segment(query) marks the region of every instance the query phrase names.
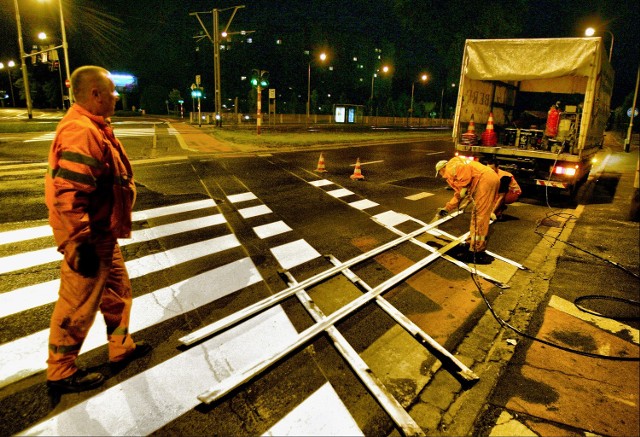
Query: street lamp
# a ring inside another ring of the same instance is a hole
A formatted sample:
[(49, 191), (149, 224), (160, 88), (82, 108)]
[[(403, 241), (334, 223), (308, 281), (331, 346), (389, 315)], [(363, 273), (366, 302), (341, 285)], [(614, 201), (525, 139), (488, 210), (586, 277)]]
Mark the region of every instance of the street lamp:
[(377, 72), (381, 70), (382, 70), (383, 73), (387, 73), (389, 70), (389, 68), (386, 64), (379, 69), (374, 72), (372, 76), (371, 95), (370, 100), (374, 101), (373, 100), (374, 94), (374, 83), (375, 79), (377, 76)]
[[(57, 50), (53, 49), (55, 53), (55, 57), (51, 55), (51, 61), (54, 62), (58, 62), (58, 67), (60, 87), (61, 97), (61, 107), (64, 111), (65, 106), (64, 91), (62, 80), (62, 73), (57, 54)], [(47, 36), (45, 32), (41, 32), (38, 34), (38, 38), (43, 41), (47, 41)]]
[[(310, 115), (310, 89), (311, 71), (311, 67), (312, 59), (310, 59), (308, 65), (308, 92), (307, 97), (306, 112), (307, 120), (309, 119)], [(322, 52), (319, 56), (320, 61), (324, 62), (327, 58), (327, 57), (326, 53)]]
[[(608, 30), (603, 30), (608, 33), (610, 34), (611, 40), (609, 54), (609, 61), (611, 64), (613, 46), (614, 42), (614, 36), (612, 32)], [(590, 27), (585, 30), (585, 36), (593, 36), (596, 32), (595, 28)]]
[[(65, 61), (65, 68), (66, 80), (69, 85), (69, 104), (71, 105), (73, 102), (73, 90), (70, 79), (70, 73), (68, 51), (68, 45), (66, 37), (66, 32), (62, 4), (62, 0), (58, 0), (60, 20), (61, 31), (62, 37), (62, 45)], [(38, 0), (41, 2), (47, 1), (49, 0)], [(64, 101), (63, 106), (64, 108)]]
[[(410, 116), (413, 117), (413, 112), (414, 94), (414, 90), (416, 81), (412, 81), (411, 96), (411, 100), (409, 112), (410, 112)], [(426, 82), (428, 78), (427, 74), (423, 74), (419, 77), (422, 82)]]
[[(12, 83), (11, 70), (9, 70), (15, 66), (15, 62), (12, 60), (7, 62), (7, 72), (9, 79), (10, 88), (13, 106), (14, 108), (15, 106), (15, 101), (13, 87)], [(4, 63), (0, 62), (0, 70), (5, 68)]]

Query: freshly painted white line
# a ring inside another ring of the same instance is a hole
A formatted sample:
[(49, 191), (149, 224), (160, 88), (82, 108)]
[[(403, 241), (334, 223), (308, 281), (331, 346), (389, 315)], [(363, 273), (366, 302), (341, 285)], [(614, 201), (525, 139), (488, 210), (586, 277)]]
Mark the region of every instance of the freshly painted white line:
[(158, 271), (172, 267), (179, 264), (236, 247), (241, 246), (234, 233), (211, 239), (171, 249), (132, 260), (125, 263), (131, 279), (143, 276), (149, 273)]
[(62, 257), (55, 247), (51, 247), (34, 251), (26, 252), (0, 258), (0, 274), (19, 270), (50, 262), (59, 261)]
[(330, 181), (325, 179), (320, 179), (322, 180), (319, 180), (308, 182), (312, 185), (317, 187), (334, 184)]
[(189, 212), (210, 207), (216, 206), (215, 200), (210, 199), (205, 199), (196, 201), (168, 206), (139, 211), (134, 211), (132, 215), (132, 221), (140, 221), (163, 216), (185, 212)]
[(428, 197), (432, 196), (435, 194), (426, 192), (422, 192), (420, 193), (405, 197), (405, 199), (409, 200), (413, 200), (413, 201), (422, 199)]
[[(154, 135), (154, 129), (152, 128), (135, 129), (131, 128), (117, 128), (113, 130), (116, 137), (121, 138), (141, 136), (150, 136)], [(55, 138), (55, 132), (50, 132), (38, 136), (34, 138), (23, 141), (24, 142), (51, 141)]]
[[(190, 311), (262, 280), (262, 278), (249, 257), (237, 261), (190, 278), (186, 280), (133, 299), (130, 329), (132, 333)], [(38, 372), (46, 368), (48, 336), (48, 329), (0, 345), (0, 388)], [(106, 344), (106, 326), (102, 317), (98, 315), (86, 339), (81, 352), (86, 352)], [(199, 392), (195, 391), (191, 396), (195, 398)]]
[(266, 436), (360, 436), (364, 435), (342, 401), (328, 381), (264, 434)]
[[(360, 161), (360, 165), (364, 165), (378, 163), (384, 162), (384, 160), (375, 160), (377, 161), (361, 162)], [(350, 166), (354, 166), (358, 164), (350, 164)]]
[(236, 203), (251, 200), (257, 199), (257, 198), (254, 194), (250, 192), (245, 192), (247, 193), (242, 193), (234, 195), (227, 196), (227, 199), (232, 203)]
[(49, 281), (17, 289), (0, 294), (0, 318), (2, 318), (19, 312), (24, 311), (56, 301), (60, 284), (59, 278), (55, 280)]
[[(120, 246), (125, 246), (129, 244), (138, 243), (176, 234), (224, 223), (226, 221), (221, 213), (216, 215), (173, 223), (140, 230), (132, 232), (132, 238), (119, 240)], [(62, 254), (58, 252), (56, 247), (47, 248), (18, 254), (0, 258), (0, 274), (32, 267), (52, 262), (60, 261), (62, 258)]]
[(265, 205), (260, 205), (258, 206), (250, 207), (238, 210), (242, 217), (246, 219), (249, 218), (267, 214), (271, 213), (273, 211)]
[(377, 206), (380, 205), (377, 203), (367, 199), (362, 199), (364, 200), (360, 200), (353, 202), (349, 203), (349, 205), (357, 209), (362, 210)]
[(336, 198), (338, 198), (348, 196), (354, 194), (353, 192), (347, 189), (343, 188), (339, 189), (333, 190), (329, 191), (326, 193)]
[(270, 249), (273, 254), (281, 266), (286, 269), (299, 265), (310, 260), (322, 256), (315, 249), (304, 240), (301, 239), (296, 241), (279, 246)]
[(373, 219), (387, 226), (393, 227), (399, 224), (411, 219), (411, 217), (405, 214), (398, 213), (391, 210), (374, 216)]
[(259, 238), (264, 239), (283, 233), (288, 232), (292, 230), (287, 224), (282, 221), (277, 221), (279, 222), (275, 222), (259, 226), (253, 228), (254, 231)]
[(47, 223), (47, 225), (1, 232), (0, 233), (0, 244), (7, 244), (39, 238), (52, 236), (52, 232), (51, 228)]
[(24, 435), (148, 435), (196, 407), (200, 402), (196, 396), (217, 382), (222, 381), (240, 369), (248, 368), (265, 359), (292, 342), (297, 332), (280, 306), (276, 306), (219, 335), (90, 398), (41, 423), (21, 432)]
[(615, 334), (627, 331), (632, 340), (635, 344), (640, 344), (640, 334), (639, 330), (610, 318), (600, 317), (581, 311), (571, 302), (554, 295), (552, 295), (549, 302), (549, 306), (572, 316), (593, 324), (604, 330)]

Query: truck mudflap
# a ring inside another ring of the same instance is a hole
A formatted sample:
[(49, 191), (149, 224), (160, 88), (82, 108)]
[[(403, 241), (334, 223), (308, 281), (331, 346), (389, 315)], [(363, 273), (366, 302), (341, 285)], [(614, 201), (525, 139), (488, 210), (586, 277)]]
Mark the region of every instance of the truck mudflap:
[(544, 186), (563, 189), (568, 189), (573, 185), (570, 183), (566, 182), (552, 181), (546, 180), (536, 179), (536, 185), (540, 186)]

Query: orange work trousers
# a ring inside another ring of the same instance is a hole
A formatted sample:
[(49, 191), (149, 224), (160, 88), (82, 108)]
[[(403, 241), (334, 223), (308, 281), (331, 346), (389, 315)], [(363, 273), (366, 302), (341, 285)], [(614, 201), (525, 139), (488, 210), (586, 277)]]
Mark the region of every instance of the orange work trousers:
[[(73, 375), (77, 370), (76, 359), (99, 309), (103, 315), (107, 329), (109, 361), (120, 361), (136, 347), (128, 331), (132, 301), (132, 292), (129, 278), (120, 248), (115, 239), (108, 237), (96, 241), (96, 250), (100, 260), (100, 266), (96, 277), (84, 277), (70, 267), (65, 258), (61, 266), (59, 295), (51, 319), (50, 328), (47, 376), (48, 380), (60, 380)], [(63, 251), (68, 238), (65, 232), (54, 230), (54, 237)]]
[(470, 230), (470, 250), (477, 252), (481, 252), (487, 249), (487, 241), (489, 230), (490, 217), (493, 210), (500, 183), (500, 179), (496, 173), (492, 171), (484, 171), (480, 177), (472, 195), (473, 199), (473, 210), (471, 215)]

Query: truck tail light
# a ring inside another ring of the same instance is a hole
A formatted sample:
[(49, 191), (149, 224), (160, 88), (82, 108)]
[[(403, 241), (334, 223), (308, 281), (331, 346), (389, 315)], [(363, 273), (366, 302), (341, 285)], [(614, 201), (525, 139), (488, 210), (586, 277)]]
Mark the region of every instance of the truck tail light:
[(476, 157), (472, 156), (467, 156), (463, 155), (456, 151), (455, 156), (459, 157), (468, 161), (472, 161), (476, 160)]
[(572, 167), (566, 166), (558, 166), (554, 167), (553, 173), (560, 175), (571, 176), (575, 176), (576, 172), (579, 167), (580, 166), (576, 165)]

